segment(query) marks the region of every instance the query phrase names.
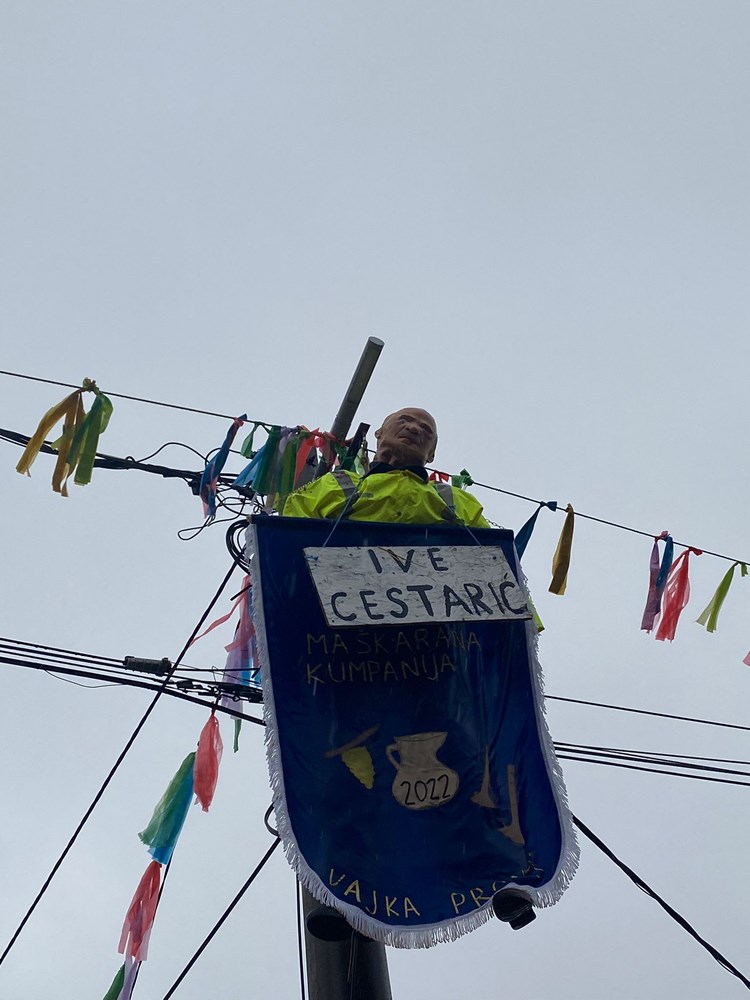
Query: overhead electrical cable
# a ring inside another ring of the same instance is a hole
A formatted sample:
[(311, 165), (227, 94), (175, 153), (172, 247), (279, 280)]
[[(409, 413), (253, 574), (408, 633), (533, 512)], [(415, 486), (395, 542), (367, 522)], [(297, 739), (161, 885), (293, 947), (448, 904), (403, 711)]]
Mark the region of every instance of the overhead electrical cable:
[[(37, 651), (52, 651), (61, 655), (53, 669), (60, 673), (63, 666), (67, 671), (67, 662), (78, 663), (82, 661), (103, 666), (102, 672), (96, 674), (85, 672), (75, 673), (72, 669), (68, 671), (72, 676), (87, 676), (93, 679), (109, 680), (111, 675), (108, 668), (127, 679), (133, 679), (133, 671), (121, 669), (124, 660), (76, 651), (67, 650), (0, 636), (0, 657), (8, 653), (16, 653), (24, 662), (12, 661), (12, 665), (25, 666), (32, 665), (41, 670), (51, 669), (45, 664), (36, 663), (33, 653)], [(648, 710), (602, 702), (546, 694), (545, 699), (610, 710), (745, 732), (750, 732), (750, 727), (733, 723)], [(202, 681), (197, 675), (208, 672), (213, 672), (216, 668), (189, 667), (183, 664), (178, 670), (176, 664), (171, 679), (180, 678)], [(263, 696), (259, 688), (242, 688), (242, 697), (248, 700), (260, 702)], [(222, 686), (221, 682), (214, 682), (208, 686), (212, 693)], [(726, 763), (739, 763), (727, 759)], [(611, 749), (587, 747), (587, 749)], [(34, 662), (28, 662), (29, 656)], [(145, 686), (139, 682), (136, 686)], [(159, 689), (156, 684), (152, 689)]]
[[(71, 849), (107, 788), (157, 704), (167, 685), (170, 675), (168, 675), (140, 719), (120, 754), (111, 768), (80, 821), (35, 897), (32, 903), (0, 956), (0, 966), (11, 950)], [(225, 588), (237, 567), (234, 561), (199, 620), (175, 661), (172, 671), (178, 666), (193, 640), (200, 630)]]
[(610, 848), (577, 817), (573, 815), (573, 821), (580, 831), (633, 881), (636, 886), (656, 901), (667, 913), (674, 920), (696, 940), (722, 967), (740, 980), (750, 990), (750, 980), (744, 975), (724, 956), (712, 945), (699, 935), (689, 922), (668, 903), (632, 869), (618, 858)]
[[(183, 470), (167, 470), (167, 466), (147, 468), (144, 463), (96, 454), (95, 467), (101, 457), (109, 463), (124, 463), (118, 466), (111, 464), (102, 466), (112, 468), (128, 468), (156, 472), (164, 476), (171, 475), (188, 480), (195, 492), (195, 473), (188, 473)], [(220, 418), (232, 421), (236, 416), (124, 394), (109, 392), (108, 396)], [(589, 520), (652, 539), (659, 533), (639, 529), (580, 511), (576, 509), (576, 517)], [(547, 505), (545, 501), (476, 480), (472, 477), (470, 481), (472, 485), (538, 505)], [(81, 386), (24, 374), (0, 370), (0, 375), (76, 389)], [(0, 429), (0, 437), (25, 446), (30, 439), (20, 433)], [(700, 547), (701, 553), (734, 563), (749, 563), (750, 559), (740, 559)], [(275, 425), (268, 422), (249, 419), (245, 422), (267, 429)], [(697, 547), (688, 543), (674, 541), (674, 545), (687, 549), (696, 549)], [(50, 442), (45, 442), (42, 451), (50, 451)], [(234, 477), (220, 477), (220, 481), (233, 481)], [(562, 512), (562, 508), (554, 508)]]
[(750, 781), (746, 782), (690, 773), (680, 771), (646, 767), (635, 764), (630, 764), (623, 761), (605, 760), (596, 760), (589, 757), (576, 756), (559, 751), (556, 756), (561, 760), (568, 760), (595, 764), (664, 775), (687, 778), (694, 780), (750, 787)]
[(278, 846), (281, 840), (277, 836), (261, 860), (230, 903), (226, 908), (216, 923), (167, 992), (162, 1000), (169, 1000), (192, 968), (208, 945), (239, 902)]
[[(108, 687), (113, 685), (138, 688), (153, 691), (160, 691), (164, 695), (204, 707), (213, 708), (217, 691), (206, 691), (204, 698), (189, 694), (183, 690), (177, 690), (152, 682), (130, 678), (123, 678), (104, 685)], [(51, 667), (45, 664), (37, 664), (27, 661), (22, 661), (0, 656), (0, 663), (35, 669), (51, 675), (62, 674), (69, 676), (79, 676), (93, 679), (104, 680), (108, 675), (96, 673), (87, 673), (70, 668), (60, 667)], [(260, 725), (265, 725), (261, 719), (225, 705), (218, 705), (215, 710), (229, 716)], [(251, 689), (245, 689), (239, 696), (236, 690), (239, 686), (233, 685), (225, 685), (218, 690), (240, 698), (251, 698), (244, 692)]]
[(630, 713), (693, 723), (742, 731), (750, 732), (750, 726), (722, 722), (653, 711), (597, 702), (551, 695), (546, 694), (544, 700), (553, 700)]
[[(230, 415), (172, 403), (108, 391), (108, 396), (187, 412), (229, 420), (234, 420), (237, 415)], [(80, 389), (80, 384), (72, 384), (25, 374), (6, 371), (0, 371), (0, 375), (73, 389)], [(260, 426), (270, 426), (261, 421), (247, 421), (251, 423), (256, 423)]]

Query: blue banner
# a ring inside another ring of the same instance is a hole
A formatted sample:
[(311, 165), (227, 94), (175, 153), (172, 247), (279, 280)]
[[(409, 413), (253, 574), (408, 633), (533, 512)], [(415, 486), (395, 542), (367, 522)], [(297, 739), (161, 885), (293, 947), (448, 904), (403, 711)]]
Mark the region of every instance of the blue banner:
[[(339, 909), (354, 927), (371, 937), (401, 947), (424, 946), (456, 938), (490, 918), (492, 894), (509, 885), (525, 888), (536, 906), (556, 903), (573, 875), (578, 856), (561, 773), (544, 720), (535, 626), (509, 601), (505, 620), (489, 620), (490, 594), (443, 585), (441, 601), (431, 601), (435, 620), (410, 624), (402, 620), (404, 601), (390, 588), (390, 604), (365, 587), (341, 588), (335, 604), (348, 617), (364, 607), (373, 624), (329, 628), (304, 553), (305, 548), (366, 547), (416, 551), (412, 560), (398, 556), (405, 575), (426, 550), (438, 570), (446, 569), (436, 553), (446, 546), (500, 547), (514, 578), (503, 586), (521, 586), (511, 531), (342, 521), (331, 535), (332, 522), (256, 516), (247, 532), (268, 735), (268, 758), (279, 832), (290, 863), (315, 897)], [(451, 621), (457, 607), (466, 621)]]

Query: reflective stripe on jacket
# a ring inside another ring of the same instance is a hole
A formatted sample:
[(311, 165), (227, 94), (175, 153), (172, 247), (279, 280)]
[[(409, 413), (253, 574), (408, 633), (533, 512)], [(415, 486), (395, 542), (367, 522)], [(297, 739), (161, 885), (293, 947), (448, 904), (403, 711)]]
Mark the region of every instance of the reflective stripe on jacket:
[[(395, 469), (387, 472), (375, 473), (361, 478), (354, 473), (347, 473), (359, 495), (348, 516), (352, 520), (415, 524), (456, 523), (432, 482), (425, 482), (416, 474), (406, 469)], [(283, 509), (283, 516), (335, 519), (342, 513), (346, 499), (344, 491), (334, 475), (329, 473), (289, 495)], [(453, 496), (456, 516), (460, 522), (470, 527), (490, 527), (482, 513), (482, 507), (478, 500), (469, 493), (454, 487)]]

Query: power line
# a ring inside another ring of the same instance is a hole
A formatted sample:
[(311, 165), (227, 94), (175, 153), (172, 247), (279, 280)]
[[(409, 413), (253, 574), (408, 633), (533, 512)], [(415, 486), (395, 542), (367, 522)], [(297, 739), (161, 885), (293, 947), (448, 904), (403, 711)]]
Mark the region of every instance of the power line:
[(169, 1000), (228, 917), (267, 862), (280, 843), (280, 839), (277, 836), (259, 863), (235, 896), (197, 950), (180, 973), (178, 977), (164, 996), (163, 1000)]
[[(230, 420), (234, 420), (237, 415), (230, 415), (161, 401), (108, 391), (107, 396), (188, 412)], [(74, 384), (8, 371), (0, 371), (0, 375), (73, 389), (81, 389), (81, 384)], [(250, 423), (256, 423), (260, 426), (269, 426), (259, 421), (246, 421)]]
[[(166, 687), (170, 675), (168, 675), (145, 711), (93, 799), (23, 918), (0, 956), (0, 966), (3, 963), (67, 856), (104, 793), (158, 702)], [(173, 669), (180, 663), (191, 643), (200, 630), (230, 579), (236, 568), (234, 561), (214, 596), (195, 627), (176, 660)]]
[[(214, 705), (217, 691), (206, 692), (205, 698), (201, 698), (182, 691), (144, 680), (122, 678), (104, 686), (115, 686), (131, 687), (160, 692), (164, 695), (205, 707), (211, 708), (235, 718), (264, 726), (263, 720), (236, 709), (221, 705)], [(56, 667), (0, 656), (0, 663), (38, 670), (53, 676), (57, 674), (88, 677), (95, 680), (105, 680), (108, 675), (95, 672), (86, 672), (64, 667)], [(236, 690), (229, 690), (240, 686), (224, 685), (224, 690), (228, 693), (236, 694)], [(250, 692), (253, 696), (257, 690), (245, 688), (242, 697), (249, 697), (244, 692)]]
[(659, 903), (669, 916), (691, 935), (724, 969), (734, 975), (744, 984), (746, 988), (750, 989), (750, 980), (746, 977), (713, 946), (698, 934), (689, 922), (683, 917), (671, 906), (634, 871), (617, 857), (612, 850), (579, 819), (574, 814), (573, 819), (575, 824), (584, 835), (631, 879), (637, 887)]
[(545, 695), (545, 700), (553, 700), (637, 714), (712, 726), (750, 732), (750, 726), (746, 726), (716, 721), (639, 709), (610, 704), (552, 695)]
[(687, 778), (694, 780), (750, 787), (750, 782), (746, 782), (703, 775), (699, 775), (664, 769), (643, 767), (638, 765), (611, 760), (607, 761), (597, 760), (587, 757), (575, 756), (562, 752), (557, 754), (558, 759), (569, 760), (615, 767), (644, 772)]
[[(231, 415), (140, 397), (112, 392), (107, 392), (109, 396), (183, 411), (230, 420), (236, 419), (236, 415)], [(576, 517), (592, 521), (652, 539), (659, 533), (639, 529), (580, 511), (576, 510)], [(547, 502), (526, 495), (481, 482), (472, 478), (471, 485), (536, 504), (541, 505)], [(78, 389), (82, 386), (19, 373), (0, 370), (0, 375), (60, 386), (67, 388)], [(741, 563), (750, 563), (750, 559), (743, 560), (687, 543), (675, 541), (674, 544), (683, 548), (698, 548), (705, 554), (727, 561)], [(266, 428), (277, 426), (268, 422), (247, 419), (247, 423)], [(133, 462), (130, 467), (136, 467), (139, 463)]]

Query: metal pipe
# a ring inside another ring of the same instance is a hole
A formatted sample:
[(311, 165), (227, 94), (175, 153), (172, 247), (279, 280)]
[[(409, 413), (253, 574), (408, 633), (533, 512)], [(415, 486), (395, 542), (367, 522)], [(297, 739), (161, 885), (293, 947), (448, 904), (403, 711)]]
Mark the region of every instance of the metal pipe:
[[(331, 435), (338, 440), (343, 440), (348, 432), (385, 343), (376, 337), (369, 337), (365, 345), (364, 349), (331, 427)], [(326, 455), (316, 468), (315, 479), (328, 472), (332, 464), (331, 456)]]

